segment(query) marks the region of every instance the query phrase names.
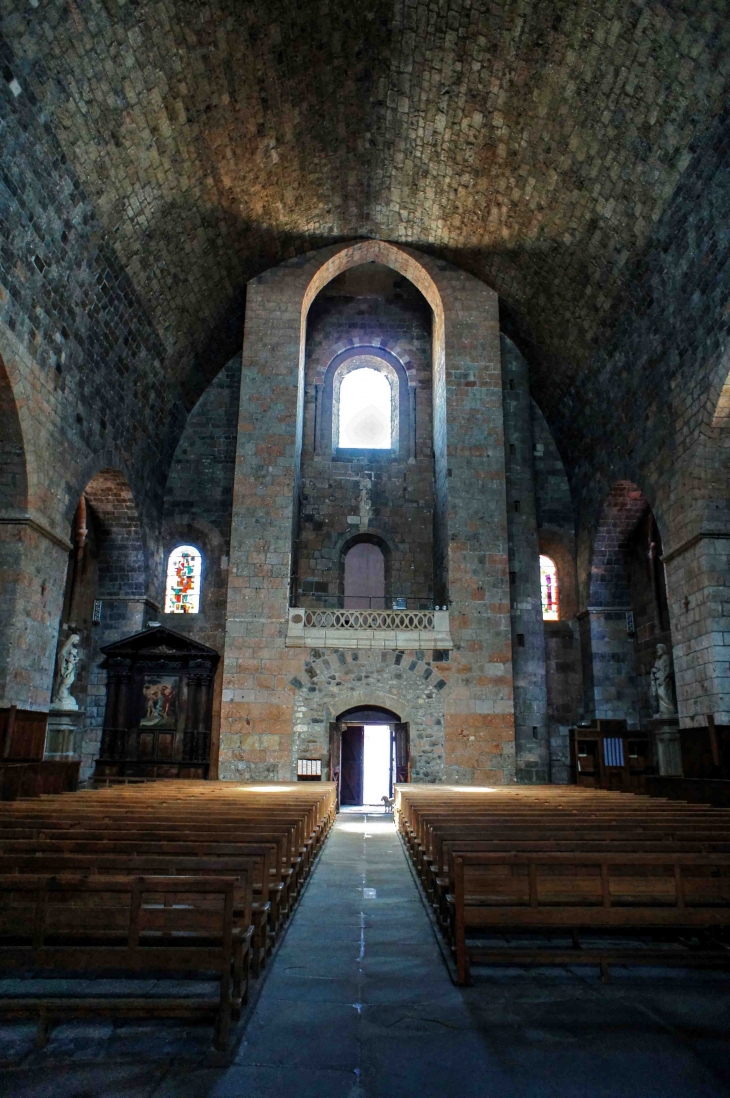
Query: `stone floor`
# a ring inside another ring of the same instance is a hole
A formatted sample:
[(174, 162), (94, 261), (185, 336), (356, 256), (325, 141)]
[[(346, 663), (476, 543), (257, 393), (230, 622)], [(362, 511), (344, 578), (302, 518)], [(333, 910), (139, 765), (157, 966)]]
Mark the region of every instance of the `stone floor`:
[(705, 1098), (730, 1094), (729, 981), (725, 976), (671, 971), (616, 971), (612, 982), (604, 986), (590, 969), (484, 971), (473, 988), (462, 991), (453, 986), (389, 816), (341, 813), (273, 965), (249, 1024), (225, 1061), (210, 1049), (211, 1028), (173, 1024), (59, 1024), (45, 1050), (34, 1050), (32, 1025), (0, 1025), (0, 1095), (57, 1098), (150, 1096), (323, 1098), (492, 1098), (615, 1098), (638, 1094), (645, 1098)]

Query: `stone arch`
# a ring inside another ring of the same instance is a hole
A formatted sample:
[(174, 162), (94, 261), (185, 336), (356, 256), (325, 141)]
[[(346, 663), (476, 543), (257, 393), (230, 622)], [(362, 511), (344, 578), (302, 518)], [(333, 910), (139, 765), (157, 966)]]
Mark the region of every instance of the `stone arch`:
[(335, 713), (335, 719), (341, 719), (353, 713), (367, 708), (382, 709), (385, 715), (390, 715), (398, 721), (403, 721), (409, 719), (403, 716), (404, 707), (398, 699), (390, 698), (388, 705), (383, 699), (387, 699), (389, 695), (378, 695), (375, 700), (372, 695), (363, 692), (363, 697), (353, 701), (345, 708)]
[(444, 313), (441, 295), (434, 281), (422, 263), (413, 255), (390, 243), (380, 240), (365, 240), (351, 244), (325, 260), (312, 277), (305, 292), (302, 307), (302, 319), (303, 325), (312, 302), (327, 283), (348, 269), (372, 261), (379, 262), (397, 271), (417, 287), (433, 309), (435, 322), (443, 332)]
[(292, 743), (293, 761), (299, 756), (329, 758), (328, 725), (338, 714), (354, 706), (377, 705), (395, 712), (410, 726), (411, 770), (413, 781), (443, 781), (445, 774), (445, 732), (444, 697), (448, 692), (447, 684), (423, 653), (407, 653), (388, 650), (314, 650), (312, 659), (305, 661), (303, 673), (290, 681), (290, 689), (294, 696), (294, 735)]
[(401, 344), (385, 345), (383, 340), (374, 345), (371, 330), (348, 332), (347, 339), (339, 338), (328, 343), (323, 351), (312, 364), (310, 359), (311, 381), (324, 386), (326, 382), (326, 376), (333, 363), (341, 357), (370, 353), (393, 359), (402, 369), (409, 385), (418, 385), (418, 367), (423, 365), (423, 358), (414, 348)]
[(328, 255), (313, 272), (303, 292), (300, 319), (300, 328), (295, 475), (295, 499), (298, 494), (304, 418), (304, 400), (306, 369), (306, 334), (308, 313), (313, 301), (327, 283), (350, 268), (372, 261), (388, 266), (410, 281), (423, 295), (433, 311), (432, 341), (432, 433), (435, 486), (434, 530), (435, 585), (437, 602), (446, 602), (448, 589), (448, 539), (447, 434), (445, 360), (445, 311), (441, 293), (434, 279), (427, 269), (426, 258), (385, 241), (370, 239), (349, 244)]

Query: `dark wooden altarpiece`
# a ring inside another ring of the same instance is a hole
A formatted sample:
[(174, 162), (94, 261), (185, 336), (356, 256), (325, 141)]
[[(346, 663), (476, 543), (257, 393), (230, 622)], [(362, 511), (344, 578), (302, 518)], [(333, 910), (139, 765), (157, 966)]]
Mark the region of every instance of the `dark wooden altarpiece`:
[(106, 708), (100, 756), (96, 764), (96, 777), (207, 778), (209, 774), (212, 718), (213, 685), (219, 654), (214, 650), (160, 625), (103, 648), (107, 678)]

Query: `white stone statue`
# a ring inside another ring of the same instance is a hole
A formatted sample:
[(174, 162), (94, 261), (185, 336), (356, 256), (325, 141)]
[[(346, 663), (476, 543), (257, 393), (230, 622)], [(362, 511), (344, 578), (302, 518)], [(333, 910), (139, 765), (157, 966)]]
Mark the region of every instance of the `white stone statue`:
[(656, 658), (650, 674), (650, 693), (655, 714), (661, 717), (676, 717), (676, 708), (674, 700), (671, 661), (664, 644), (657, 644)]
[(80, 658), (78, 650), (79, 634), (73, 632), (64, 643), (58, 655), (56, 673), (56, 685), (51, 708), (55, 710), (72, 711), (78, 711), (78, 704), (70, 692), (70, 688), (75, 679)]

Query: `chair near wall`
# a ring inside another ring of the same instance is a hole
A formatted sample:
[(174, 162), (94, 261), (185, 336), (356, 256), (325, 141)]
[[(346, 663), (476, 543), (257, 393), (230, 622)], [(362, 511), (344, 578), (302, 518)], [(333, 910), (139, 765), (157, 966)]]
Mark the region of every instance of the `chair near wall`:
[(575, 727), (570, 729), (570, 747), (571, 781), (575, 784), (586, 787), (641, 792), (645, 790), (647, 776), (653, 773), (651, 742), (647, 733), (628, 730), (626, 720), (597, 720), (594, 725), (586, 727)]
[(0, 800), (7, 800), (73, 791), (77, 787), (80, 762), (72, 760), (43, 760), (48, 718), (48, 713), (19, 709), (16, 705), (0, 709)]

